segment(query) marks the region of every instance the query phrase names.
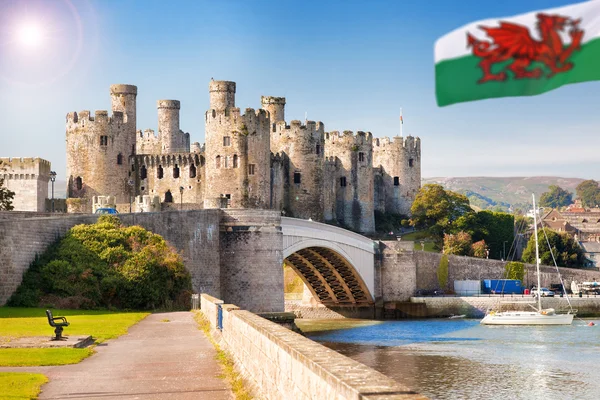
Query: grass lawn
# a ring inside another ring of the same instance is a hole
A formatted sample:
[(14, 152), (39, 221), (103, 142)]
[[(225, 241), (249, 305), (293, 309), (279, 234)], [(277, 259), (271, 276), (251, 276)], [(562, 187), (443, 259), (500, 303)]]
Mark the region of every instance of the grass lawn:
[[(52, 310), (54, 316), (65, 316), (70, 324), (63, 332), (64, 336), (75, 335), (90, 335), (100, 342), (117, 337), (126, 333), (129, 327), (138, 322), (150, 313), (143, 312), (120, 312), (77, 310)], [(6, 342), (14, 338), (32, 336), (53, 336), (54, 329), (48, 325), (45, 309), (39, 308), (22, 308), (0, 307), (0, 341)], [(79, 362), (93, 353), (92, 349), (79, 349), (69, 348), (49, 349), (27, 348), (25, 349), (0, 349), (0, 366), (39, 366), (73, 364)]]
[(420, 241), (423, 240), (425, 241), (424, 246), (424, 251), (433, 252), (440, 252), (440, 250), (436, 248), (428, 232), (429, 231), (420, 231), (414, 232), (408, 234), (402, 235), (402, 240), (410, 241), (414, 241), (414, 250), (422, 250), (422, 247)]
[(27, 373), (12, 373), (0, 373), (0, 395), (2, 399), (35, 399), (40, 392), (41, 385), (47, 382), (47, 378), (43, 374)]

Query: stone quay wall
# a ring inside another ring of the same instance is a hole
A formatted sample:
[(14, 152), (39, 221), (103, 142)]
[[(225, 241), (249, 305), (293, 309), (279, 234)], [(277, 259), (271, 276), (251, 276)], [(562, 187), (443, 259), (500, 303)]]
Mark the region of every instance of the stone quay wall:
[[(426, 399), (419, 394), (378, 372), (288, 329), (235, 306), (226, 304), (222, 305), (223, 325), (219, 334), (222, 344), (232, 355), (237, 367), (260, 395), (264, 399), (359, 399)], [(212, 328), (218, 332), (214, 323), (217, 319), (215, 299), (202, 294), (202, 312), (211, 323)]]
[[(415, 297), (410, 299), (413, 303), (426, 303), (428, 317), (447, 317), (455, 315), (464, 315), (469, 318), (482, 318), (485, 314), (486, 310), (491, 309), (502, 311), (516, 310), (517, 311), (533, 311), (530, 305), (537, 308), (537, 300), (531, 296), (505, 296), (495, 295), (488, 297)], [(591, 296), (589, 297), (585, 296), (581, 298), (577, 297), (569, 297), (570, 303), (580, 317), (600, 315), (600, 297)], [(543, 308), (553, 308), (558, 311), (566, 312), (570, 309), (569, 304), (566, 298), (556, 297), (552, 298), (542, 298), (542, 304)]]

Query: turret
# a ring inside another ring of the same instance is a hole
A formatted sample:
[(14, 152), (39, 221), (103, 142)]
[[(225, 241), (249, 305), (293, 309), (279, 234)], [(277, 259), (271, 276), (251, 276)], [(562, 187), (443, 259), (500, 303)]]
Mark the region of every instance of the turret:
[(263, 109), (269, 112), (270, 116), (270, 121), (273, 126), (273, 133), (275, 130), (274, 128), (276, 123), (281, 121), (285, 121), (285, 107), (286, 101), (285, 97), (261, 96), (261, 104)]
[(123, 113), (124, 117), (124, 122), (133, 126), (135, 132), (136, 122), (136, 107), (137, 87), (133, 85), (121, 84), (110, 85), (111, 103), (111, 107), (112, 111), (119, 111)]
[(186, 140), (189, 141), (185, 134), (180, 130), (180, 102), (177, 100), (157, 100), (158, 118), (158, 127), (159, 135), (162, 145), (162, 153), (165, 154), (179, 152), (189, 152), (189, 146)]
[(236, 83), (229, 81), (217, 81), (211, 80), (209, 84), (210, 100), (210, 109), (212, 110), (221, 111), (226, 109), (235, 107), (235, 103)]

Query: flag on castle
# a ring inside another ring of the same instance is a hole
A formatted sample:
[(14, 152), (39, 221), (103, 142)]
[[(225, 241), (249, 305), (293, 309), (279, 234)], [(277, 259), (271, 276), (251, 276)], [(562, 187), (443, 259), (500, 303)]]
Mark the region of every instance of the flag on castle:
[(436, 41), (434, 51), (437, 104), (441, 107), (456, 103), (492, 98), (539, 95), (567, 84), (600, 80), (600, 0), (591, 0), (581, 3), (504, 18), (483, 20), (468, 24), (447, 34)]

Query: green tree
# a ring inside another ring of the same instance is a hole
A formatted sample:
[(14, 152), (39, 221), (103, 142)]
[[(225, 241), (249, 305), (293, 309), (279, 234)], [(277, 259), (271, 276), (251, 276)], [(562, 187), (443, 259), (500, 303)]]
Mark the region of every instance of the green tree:
[(509, 256), (510, 249), (514, 239), (514, 216), (507, 213), (485, 210), (475, 213), (468, 213), (458, 218), (451, 228), (451, 232), (457, 232), (464, 231), (470, 234), (474, 242), (484, 240), (490, 251), (489, 258), (498, 259)]
[[(569, 267), (583, 267), (584, 259), (583, 251), (575, 240), (566, 233), (560, 233), (544, 227), (538, 234), (538, 239), (540, 262), (546, 265), (554, 265), (552, 254), (553, 254), (558, 266)], [(532, 235), (523, 254), (522, 258), (524, 262), (535, 264), (535, 236)], [(548, 242), (551, 244), (549, 249)], [(551, 247), (552, 253), (549, 251)]]
[(471, 247), (471, 252), (473, 257), (480, 258), (486, 258), (487, 256), (487, 249), (488, 251), (487, 245), (484, 240), (480, 240), (480, 241), (473, 243)]
[(443, 250), (444, 254), (451, 254), (456, 255), (471, 256), (471, 250), (472, 241), (471, 236), (467, 233), (462, 231), (455, 234), (444, 234)]
[(539, 201), (539, 205), (542, 207), (558, 208), (572, 204), (572, 193), (556, 185), (549, 185), (549, 191), (542, 194)]
[(9, 211), (14, 209), (12, 203), (16, 192), (10, 191), (7, 187), (3, 187), (4, 183), (4, 179), (0, 177), (0, 210), (4, 210)]
[(445, 289), (448, 283), (449, 271), (449, 263), (448, 258), (446, 254), (443, 254), (438, 267), (437, 276), (439, 285), (441, 289)]
[(508, 262), (505, 266), (505, 271), (507, 280), (508, 279), (517, 279), (522, 281), (520, 282), (523, 282), (525, 275), (525, 267), (523, 263), (521, 262)]
[(428, 229), (438, 245), (442, 245), (444, 231), (449, 230), (454, 222), (460, 217), (465, 214), (473, 211), (469, 204), (469, 200), (463, 195), (450, 191), (446, 191), (441, 185), (435, 184), (425, 184), (419, 191), (411, 208), (411, 224), (417, 228), (422, 229)]
[(581, 200), (584, 207), (595, 207), (596, 205), (600, 205), (600, 188), (598, 183), (594, 180), (587, 180), (582, 182), (576, 187), (576, 191), (577, 197)]

